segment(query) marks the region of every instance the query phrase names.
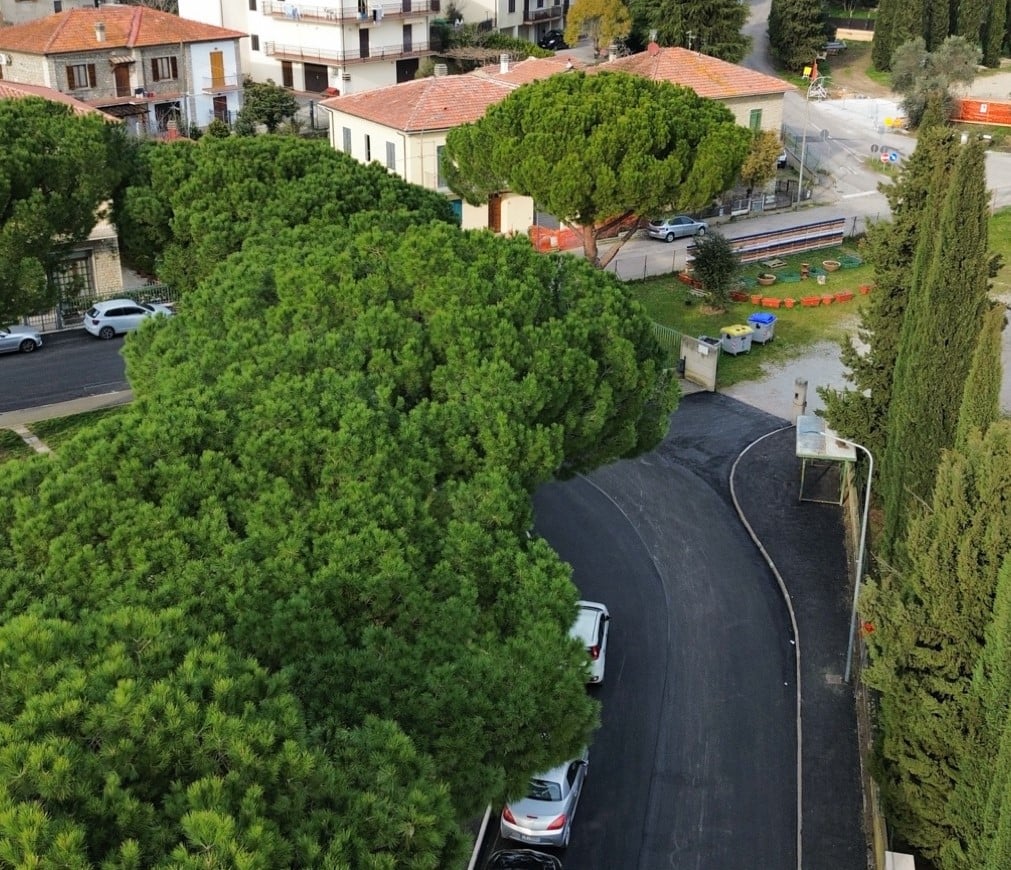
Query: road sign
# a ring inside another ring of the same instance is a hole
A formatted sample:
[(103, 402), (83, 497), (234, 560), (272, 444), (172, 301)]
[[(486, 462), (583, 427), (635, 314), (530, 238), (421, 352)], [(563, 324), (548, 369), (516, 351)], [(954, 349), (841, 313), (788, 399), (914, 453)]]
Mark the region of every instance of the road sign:
[(896, 151), (891, 151), (888, 156), (889, 162), (896, 163), (899, 159), (899, 153)]
[(889, 156), (887, 152), (882, 152), (880, 155), (880, 159), (882, 163), (888, 163), (889, 161)]

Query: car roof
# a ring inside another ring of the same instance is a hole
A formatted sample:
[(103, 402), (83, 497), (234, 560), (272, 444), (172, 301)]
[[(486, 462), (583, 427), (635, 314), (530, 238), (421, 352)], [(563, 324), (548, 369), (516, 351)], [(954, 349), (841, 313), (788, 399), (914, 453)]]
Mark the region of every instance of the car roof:
[(107, 299), (99, 301), (94, 304), (93, 308), (102, 310), (109, 307), (114, 307), (126, 305), (135, 305), (139, 306), (142, 304), (135, 300), (127, 298), (118, 298), (114, 299)]
[(595, 642), (598, 620), (608, 613), (606, 606), (600, 603), (581, 600), (577, 602), (578, 609), (576, 619), (570, 631), (570, 636), (589, 642)]

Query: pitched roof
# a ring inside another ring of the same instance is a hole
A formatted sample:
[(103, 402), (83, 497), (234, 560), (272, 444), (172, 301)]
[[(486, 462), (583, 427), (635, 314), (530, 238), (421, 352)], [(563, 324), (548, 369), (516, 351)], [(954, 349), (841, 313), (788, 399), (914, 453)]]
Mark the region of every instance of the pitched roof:
[(327, 99), (321, 102), (322, 106), (406, 132), (420, 132), (432, 130), (447, 130), (480, 119), (489, 106), (502, 100), (513, 88), (509, 84), (469, 75), (435, 76), (359, 93)]
[(505, 73), (497, 63), (464, 75), (436, 76), (322, 101), (322, 106), (409, 133), (437, 130), (446, 130), (481, 119), (489, 106), (502, 100), (519, 85), (547, 77), (572, 68), (585, 67), (578, 59), (569, 64), (569, 58), (554, 57), (550, 58), (530, 58), (512, 65)]
[(506, 72), (502, 72), (500, 65), (490, 65), (474, 71), (471, 75), (487, 78), (517, 86), (549, 77), (558, 73), (573, 69), (586, 70), (587, 64), (575, 57), (555, 55), (551, 57), (541, 58), (529, 58), (511, 65)]
[(675, 47), (661, 47), (651, 42), (645, 51), (603, 63), (593, 68), (593, 71), (619, 71), (635, 74), (657, 81), (664, 81), (688, 87), (702, 97), (719, 100), (741, 97), (783, 93), (797, 89), (792, 84), (777, 78), (683, 48)]
[[(184, 18), (143, 6), (104, 5), (99, 8), (76, 8), (18, 25), (0, 29), (0, 49), (42, 55), (105, 49), (131, 49), (137, 47), (238, 39), (248, 34)], [(98, 41), (95, 27), (99, 22), (105, 25), (105, 40)]]
[(118, 123), (118, 119), (75, 98), (48, 87), (4, 80), (0, 80), (0, 99), (18, 99), (32, 97), (38, 97), (70, 106), (75, 114), (80, 115), (97, 114), (102, 116), (105, 120)]
[(408, 133), (449, 129), (481, 119), (489, 106), (499, 102), (520, 85), (574, 69), (590, 72), (617, 71), (687, 86), (703, 97), (720, 100), (736, 97), (783, 93), (796, 88), (788, 82), (681, 48), (661, 48), (652, 42), (647, 51), (591, 67), (575, 58), (557, 55), (549, 58), (530, 58), (512, 65), (503, 73), (497, 63), (465, 75), (436, 76), (322, 101), (321, 106)]

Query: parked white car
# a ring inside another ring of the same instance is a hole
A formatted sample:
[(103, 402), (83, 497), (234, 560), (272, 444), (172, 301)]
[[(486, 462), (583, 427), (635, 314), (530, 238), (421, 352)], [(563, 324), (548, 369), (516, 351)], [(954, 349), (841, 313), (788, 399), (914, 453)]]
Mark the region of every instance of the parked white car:
[(87, 332), (102, 339), (108, 339), (137, 329), (144, 320), (153, 316), (170, 316), (174, 314), (173, 308), (161, 303), (138, 302), (128, 299), (111, 299), (99, 302), (87, 311), (84, 318), (84, 327)]
[(587, 651), (589, 666), (587, 683), (598, 684), (604, 680), (607, 644), (610, 620), (609, 611), (605, 605), (595, 602), (580, 600), (577, 604), (577, 618), (570, 631), (570, 635), (583, 643)]

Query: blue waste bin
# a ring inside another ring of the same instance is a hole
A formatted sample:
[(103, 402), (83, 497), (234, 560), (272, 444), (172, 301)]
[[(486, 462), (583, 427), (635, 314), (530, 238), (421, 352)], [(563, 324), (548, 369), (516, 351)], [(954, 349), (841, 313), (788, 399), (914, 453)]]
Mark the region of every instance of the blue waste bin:
[(749, 316), (748, 321), (748, 325), (753, 329), (752, 341), (763, 344), (773, 340), (775, 327), (777, 319), (776, 315), (766, 312), (757, 312)]

